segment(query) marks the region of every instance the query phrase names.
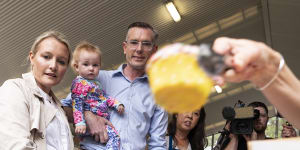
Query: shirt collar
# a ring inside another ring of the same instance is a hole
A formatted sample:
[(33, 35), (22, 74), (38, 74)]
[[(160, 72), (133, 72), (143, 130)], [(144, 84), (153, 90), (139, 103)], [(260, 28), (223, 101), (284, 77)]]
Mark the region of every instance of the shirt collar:
[[(126, 64), (122, 64), (117, 68), (119, 69), (114, 70), (112, 74), (112, 77), (116, 77), (121, 75), (125, 77), (126, 77), (124, 73), (124, 68), (128, 65)], [(145, 79), (148, 80), (148, 75), (146, 73), (142, 76), (137, 78), (141, 79)]]
[[(43, 98), (42, 94), (39, 87), (38, 86), (35, 79), (33, 73), (31, 72), (27, 72), (29, 73), (22, 74), (23, 79), (25, 80), (26, 84), (28, 87), (29, 88), (30, 88), (34, 95), (38, 96), (39, 98)], [(56, 103), (60, 106), (61, 106), (60, 102), (54, 94), (52, 90), (50, 90), (49, 96), (51, 96)]]

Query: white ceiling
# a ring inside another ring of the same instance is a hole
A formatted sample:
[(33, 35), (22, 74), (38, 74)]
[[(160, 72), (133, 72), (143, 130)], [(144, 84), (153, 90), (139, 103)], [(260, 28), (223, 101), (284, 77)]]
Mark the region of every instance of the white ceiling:
[[(297, 60), (300, 53), (297, 49), (300, 42), (299, 33), (300, 21), (297, 16), (300, 14), (300, 2), (296, 0), (228, 0), (224, 1), (216, 0), (174, 0), (176, 6), (182, 16), (182, 20), (178, 24), (172, 20), (163, 4), (166, 0), (132, 0), (128, 1), (114, 0), (70, 0), (66, 1), (56, 0), (2, 0), (0, 4), (0, 66), (1, 70), (0, 75), (0, 84), (10, 78), (20, 77), (22, 73), (27, 71), (29, 65), (26, 58), (35, 37), (47, 30), (54, 29), (66, 34), (73, 48), (80, 40), (87, 40), (99, 46), (103, 52), (103, 57), (104, 69), (110, 68), (125, 61), (122, 51), (121, 44), (125, 37), (128, 25), (133, 22), (138, 21), (144, 21), (152, 24), (159, 34), (159, 44), (162, 45), (179, 41), (192, 44), (198, 44), (202, 42), (212, 42), (217, 36), (227, 36), (243, 38), (248, 38), (265, 42), (277, 49), (283, 54), (287, 62), (298, 76), (300, 76), (300, 72), (296, 65), (300, 64)], [(264, 99), (264, 97), (251, 89), (244, 88), (233, 94), (225, 94), (221, 101), (217, 98), (213, 98), (216, 94), (211, 95), (213, 100), (206, 106), (208, 115), (207, 125), (211, 125), (222, 120), (220, 115), (221, 109), (224, 105), (232, 105), (238, 99), (249, 101), (259, 98)], [(54, 89), (59, 98), (63, 98), (69, 91), (69, 87), (75, 76), (69, 68), (62, 83)], [(235, 89), (246, 83), (229, 86), (228, 91)], [(218, 104), (218, 107), (213, 107), (212, 103)], [(215, 114), (218, 117), (208, 117)], [(209, 133), (215, 131), (209, 129)], [(229, 101), (229, 98), (234, 100)]]

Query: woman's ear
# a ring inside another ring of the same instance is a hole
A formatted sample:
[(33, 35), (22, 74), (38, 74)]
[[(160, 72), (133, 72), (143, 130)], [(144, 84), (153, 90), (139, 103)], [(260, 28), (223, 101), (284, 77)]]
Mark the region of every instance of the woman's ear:
[(29, 60), (31, 64), (32, 64), (32, 63), (34, 56), (33, 52), (31, 50), (29, 53)]

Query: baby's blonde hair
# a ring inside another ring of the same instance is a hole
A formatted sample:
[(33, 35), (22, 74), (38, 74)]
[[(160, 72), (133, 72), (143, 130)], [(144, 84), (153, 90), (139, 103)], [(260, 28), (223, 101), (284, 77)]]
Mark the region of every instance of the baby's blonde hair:
[(81, 52), (84, 51), (91, 52), (95, 53), (99, 55), (100, 63), (99, 65), (101, 66), (101, 59), (102, 53), (99, 47), (90, 43), (86, 41), (81, 41), (76, 47), (73, 53), (73, 54), (71, 62), (71, 67), (75, 73), (77, 73), (75, 67), (75, 65), (78, 65), (79, 57)]

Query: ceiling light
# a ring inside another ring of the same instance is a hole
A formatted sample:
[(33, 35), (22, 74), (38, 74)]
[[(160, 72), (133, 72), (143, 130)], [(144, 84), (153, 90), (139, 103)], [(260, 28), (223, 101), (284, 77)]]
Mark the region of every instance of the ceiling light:
[(181, 17), (174, 4), (171, 0), (170, 2), (168, 2), (167, 1), (166, 6), (170, 14), (175, 22), (179, 22), (181, 19)]

